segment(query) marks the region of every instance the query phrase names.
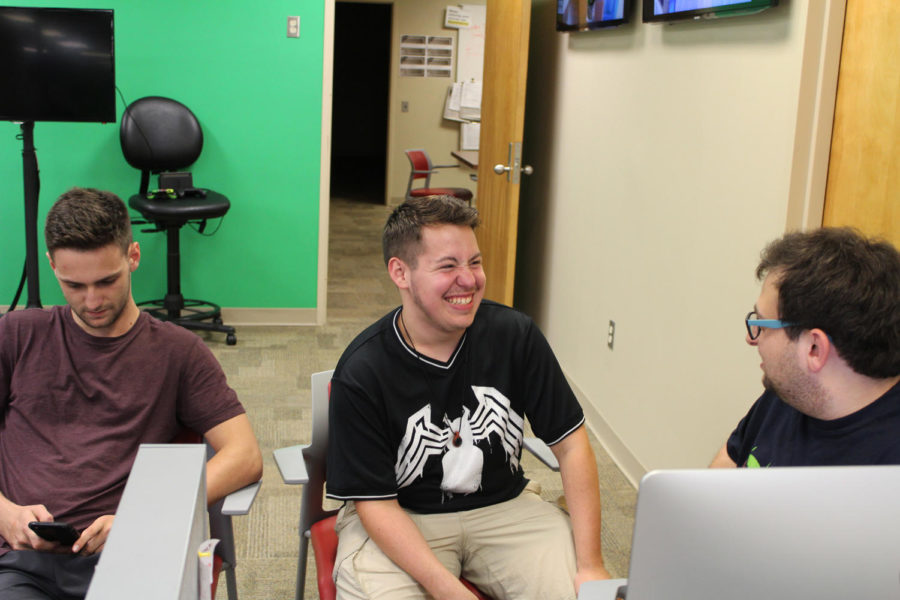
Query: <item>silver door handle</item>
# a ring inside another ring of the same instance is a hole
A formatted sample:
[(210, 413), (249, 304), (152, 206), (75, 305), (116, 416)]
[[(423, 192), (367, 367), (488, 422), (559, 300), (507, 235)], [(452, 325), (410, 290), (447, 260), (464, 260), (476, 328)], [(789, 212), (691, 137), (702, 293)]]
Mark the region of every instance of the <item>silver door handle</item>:
[(522, 142), (512, 142), (509, 144), (508, 157), (508, 166), (503, 164), (497, 164), (493, 167), (493, 171), (499, 175), (506, 174), (509, 182), (516, 185), (520, 183), (520, 174), (532, 175), (534, 169), (529, 165), (522, 166), (521, 151)]
[[(498, 164), (493, 167), (493, 170), (496, 174), (501, 175), (510, 171), (511, 167), (502, 164)], [(518, 170), (527, 175), (531, 175), (533, 172), (533, 167), (529, 165), (525, 165), (525, 166)]]

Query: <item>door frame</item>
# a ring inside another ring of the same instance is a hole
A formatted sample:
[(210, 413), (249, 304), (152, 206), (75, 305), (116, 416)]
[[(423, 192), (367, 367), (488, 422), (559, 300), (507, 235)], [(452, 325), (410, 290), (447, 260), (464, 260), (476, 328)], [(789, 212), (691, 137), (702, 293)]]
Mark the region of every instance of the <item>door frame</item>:
[(317, 273), (316, 325), (324, 325), (327, 317), (327, 295), (329, 244), (330, 206), (331, 140), (333, 83), (335, 8), (335, 0), (324, 0), (323, 58), (322, 77), (321, 142), (320, 146), (319, 217)]
[(798, 112), (790, 172), (788, 205), (786, 219), (786, 231), (816, 229), (822, 225), (832, 134), (843, 34), (846, 0), (816, 0), (809, 3), (798, 106)]
[[(330, 212), (331, 138), (334, 67), (335, 15), (337, 0), (324, 0), (324, 14), (322, 89), (322, 110), (320, 164), (319, 225), (318, 236), (316, 325), (324, 325), (327, 318), (327, 302)], [(384, 196), (387, 203), (393, 159), (391, 151), (392, 142), (389, 112), (387, 138)], [(386, 4), (391, 6), (391, 40), (396, 39), (396, 6), (394, 0), (347, 0), (373, 4)], [(388, 106), (392, 104), (394, 93), (393, 84), (388, 87)]]

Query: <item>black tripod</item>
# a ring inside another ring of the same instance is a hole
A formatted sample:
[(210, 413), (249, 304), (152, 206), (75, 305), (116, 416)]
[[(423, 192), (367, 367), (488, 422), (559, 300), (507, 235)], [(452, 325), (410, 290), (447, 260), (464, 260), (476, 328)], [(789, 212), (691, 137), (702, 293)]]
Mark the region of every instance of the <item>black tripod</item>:
[[(24, 210), (26, 256), (23, 280), (27, 281), (27, 297), (26, 308), (41, 308), (39, 285), (37, 238), (37, 226), (39, 191), (39, 174), (33, 136), (34, 126), (34, 121), (26, 121), (21, 123), (21, 137), (23, 144)], [(13, 310), (18, 300), (22, 287), (21, 282), (9, 310)]]

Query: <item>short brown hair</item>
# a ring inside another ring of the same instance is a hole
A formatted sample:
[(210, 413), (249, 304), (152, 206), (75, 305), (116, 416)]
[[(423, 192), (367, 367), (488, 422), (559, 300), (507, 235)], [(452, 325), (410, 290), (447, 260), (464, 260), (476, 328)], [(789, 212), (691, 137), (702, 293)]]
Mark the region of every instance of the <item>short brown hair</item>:
[(56, 249), (65, 248), (81, 250), (94, 250), (115, 242), (126, 254), (132, 241), (132, 234), (129, 214), (123, 201), (113, 193), (96, 189), (74, 187), (60, 196), (47, 215), (44, 232), (46, 245), (51, 258)]
[(411, 198), (405, 201), (394, 210), (388, 219), (383, 230), (382, 244), (384, 261), (386, 265), (392, 257), (397, 257), (414, 268), (420, 251), (422, 228), (427, 226), (448, 225), (467, 226), (475, 229), (479, 223), (478, 211), (464, 202), (452, 196), (425, 196)]
[(789, 233), (768, 245), (763, 251), (756, 275), (761, 279), (771, 272), (779, 293), (778, 318), (795, 325), (785, 329), (789, 338), (796, 339), (804, 329), (819, 328), (829, 335), (838, 352), (855, 372), (874, 378), (888, 378), (900, 374), (900, 252), (889, 242), (866, 238), (851, 228), (822, 228), (813, 231)]

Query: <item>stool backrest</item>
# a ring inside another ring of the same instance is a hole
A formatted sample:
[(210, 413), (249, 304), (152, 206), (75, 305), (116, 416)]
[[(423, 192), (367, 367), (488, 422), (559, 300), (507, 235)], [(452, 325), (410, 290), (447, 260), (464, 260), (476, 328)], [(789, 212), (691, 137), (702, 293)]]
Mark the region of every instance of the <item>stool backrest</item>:
[(150, 96), (136, 100), (127, 107), (122, 117), (120, 128), (120, 142), (125, 159), (133, 167), (142, 170), (142, 193), (146, 191), (144, 174), (183, 169), (193, 164), (200, 155), (203, 147), (203, 134), (199, 122), (190, 109), (183, 104), (173, 99), (156, 96)]

